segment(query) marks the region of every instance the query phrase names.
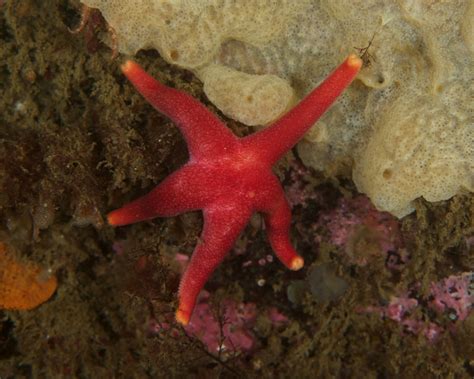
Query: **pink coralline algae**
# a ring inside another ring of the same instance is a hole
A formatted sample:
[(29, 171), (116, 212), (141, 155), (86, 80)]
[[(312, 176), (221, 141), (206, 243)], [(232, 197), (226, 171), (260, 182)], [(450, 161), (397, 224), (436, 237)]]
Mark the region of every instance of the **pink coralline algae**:
[(268, 316), (273, 326), (280, 326), (286, 324), (290, 320), (275, 307), (271, 307), (268, 312)]
[(403, 327), (404, 332), (413, 334), (414, 335), (424, 335), (428, 340), (433, 341), (439, 336), (442, 331), (442, 328), (433, 322), (425, 322), (411, 315), (419, 305), (419, 301), (406, 295), (398, 297), (392, 297), (388, 305), (384, 306), (370, 306), (361, 310), (361, 312), (370, 313), (379, 313), (382, 318), (395, 321)]
[[(430, 293), (427, 299), (419, 298), (414, 291), (402, 295), (398, 297), (392, 297), (388, 305), (384, 306), (369, 306), (359, 311), (366, 313), (379, 313), (381, 317), (395, 321), (402, 326), (405, 332), (417, 335), (422, 335), (431, 341), (435, 341), (446, 328), (453, 330), (457, 322), (467, 318), (474, 307), (474, 272), (454, 275), (432, 284), (430, 289)], [(428, 309), (434, 310), (438, 316), (446, 316), (449, 320), (449, 324), (445, 326), (428, 318), (422, 318), (414, 314), (418, 308), (422, 314), (429, 314)], [(428, 304), (427, 306), (421, 304)]]
[[(258, 313), (257, 307), (255, 303), (247, 302), (249, 303), (240, 302), (230, 299), (226, 299), (216, 306), (213, 307), (209, 302), (210, 296), (209, 292), (202, 290), (199, 296), (194, 312), (188, 325), (184, 326), (185, 331), (189, 335), (199, 339), (206, 347), (209, 352), (222, 354), (223, 353), (250, 352), (255, 346), (255, 337), (252, 331), (255, 324)], [(265, 315), (273, 326), (278, 327), (288, 323), (288, 318), (284, 315), (275, 307), (270, 307)], [(181, 273), (185, 272), (189, 262), (189, 256), (182, 254), (176, 254), (175, 260), (179, 265)], [(167, 323), (165, 329), (169, 329), (171, 324)], [(155, 327), (154, 330), (158, 331), (160, 327)]]
[(220, 305), (219, 310), (222, 314), (215, 314), (211, 306), (207, 301), (209, 294), (204, 290), (200, 297), (200, 301), (196, 306), (190, 321), (185, 328), (187, 333), (201, 340), (210, 352), (223, 352), (250, 351), (254, 346), (255, 338), (251, 330), (255, 323), (257, 312), (255, 303), (238, 303), (230, 299), (223, 301)]
[(353, 234), (357, 226), (361, 225), (365, 225), (378, 232), (380, 236), (381, 247), (384, 252), (391, 250), (395, 250), (399, 244), (398, 238), (398, 222), (394, 217), (385, 212), (380, 212), (376, 210), (367, 197), (363, 196), (358, 196), (351, 199), (342, 198), (338, 207), (328, 214), (322, 215), (321, 220), (326, 222), (327, 226), (331, 233), (331, 242), (338, 246), (342, 246), (346, 245)]
[[(251, 302), (240, 302), (230, 299), (223, 300), (220, 304), (215, 305), (209, 304), (210, 294), (203, 289), (199, 297), (189, 324), (183, 327), (188, 336), (199, 339), (209, 352), (215, 355), (223, 356), (241, 353), (249, 353), (255, 350), (257, 346), (257, 338), (253, 332), (259, 312), (256, 304)], [(167, 333), (176, 338), (180, 333), (170, 321), (160, 323), (153, 319), (148, 324), (149, 335), (157, 335), (161, 333)], [(261, 315), (267, 318), (273, 327), (279, 327), (285, 325), (289, 319), (275, 307), (271, 307)]]
[(457, 320), (465, 320), (474, 307), (474, 273), (465, 273), (458, 276), (450, 276), (442, 281), (431, 284), (431, 295), (434, 297), (429, 306), (439, 313), (447, 314), (450, 319)]
[(296, 206), (301, 206), (304, 208), (308, 207), (309, 201), (318, 199), (318, 193), (312, 190), (311, 186), (306, 182), (306, 178), (311, 178), (311, 173), (309, 169), (299, 162), (295, 160), (290, 162), (290, 172), (289, 170), (290, 179), (289, 184), (285, 186), (286, 196), (292, 208)]
[[(377, 254), (384, 254), (387, 259), (387, 266), (391, 269), (399, 269), (408, 259), (406, 251), (404, 250), (398, 220), (388, 213), (376, 210), (367, 197), (361, 195), (354, 198), (342, 198), (339, 202), (338, 206), (329, 212), (321, 215), (317, 223), (328, 229), (330, 236), (330, 242), (335, 245), (344, 249), (350, 255), (350, 260), (357, 265), (364, 266), (367, 264), (367, 256), (357, 256), (356, 246), (359, 240), (363, 240), (371, 242), (376, 246)], [(395, 253), (397, 257), (395, 260), (391, 255)], [(320, 240), (323, 237), (316, 237)]]

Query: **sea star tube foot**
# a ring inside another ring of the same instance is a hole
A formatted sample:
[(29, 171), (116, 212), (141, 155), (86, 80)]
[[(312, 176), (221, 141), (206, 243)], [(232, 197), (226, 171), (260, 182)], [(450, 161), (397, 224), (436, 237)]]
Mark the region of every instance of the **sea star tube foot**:
[(269, 127), (247, 137), (238, 138), (208, 109), (189, 95), (161, 84), (149, 75), (136, 63), (128, 60), (122, 67), (123, 72), (141, 94), (158, 110), (170, 118), (181, 131), (188, 145), (190, 159), (184, 166), (167, 178), (148, 194), (108, 214), (108, 223), (114, 226), (120, 226), (157, 217), (169, 217), (192, 210), (202, 210), (204, 218), (203, 232), (181, 281), (179, 291), (179, 304), (175, 320), (184, 325), (189, 322), (199, 293), (215, 269), (223, 260), (254, 212), (261, 212), (264, 217), (269, 242), (280, 261), (291, 270), (300, 270), (305, 262), (295, 251), (290, 240), (291, 210), (278, 179), (272, 171), (272, 165), (301, 139), (304, 134), (332, 104), (358, 73), (363, 63), (356, 55), (350, 55), (336, 70), (293, 109)]

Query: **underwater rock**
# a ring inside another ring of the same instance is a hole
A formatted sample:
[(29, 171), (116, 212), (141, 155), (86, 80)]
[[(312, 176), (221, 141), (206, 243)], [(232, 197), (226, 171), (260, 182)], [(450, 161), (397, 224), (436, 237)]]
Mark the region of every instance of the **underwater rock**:
[(401, 217), (413, 211), (413, 200), (422, 196), (429, 201), (445, 200), (464, 190), (474, 191), (474, 119), (472, 108), (474, 93), (474, 54), (472, 21), (474, 2), (466, 0), (439, 2), (402, 0), (390, 2), (380, 0), (356, 1), (349, 6), (343, 0), (301, 1), (240, 1), (210, 0), (200, 2), (149, 0), (122, 1), (84, 0), (86, 5), (100, 9), (107, 21), (116, 31), (119, 52), (133, 54), (141, 48), (156, 48), (167, 61), (193, 71), (204, 83), (204, 89), (211, 100), (227, 115), (249, 125), (267, 124), (285, 112), (295, 100), (304, 97), (345, 55), (357, 48), (367, 64), (358, 79), (298, 146), (300, 155), (306, 165), (333, 173), (352, 169), (357, 188), (368, 195), (377, 208)]
[(304, 296), (307, 291), (307, 283), (303, 280), (294, 280), (288, 285), (287, 290), (287, 297), (289, 301), (295, 305), (299, 305), (303, 303)]
[(348, 283), (343, 279), (337, 276), (334, 269), (330, 263), (324, 263), (311, 269), (307, 279), (310, 291), (314, 299), (319, 302), (325, 302), (337, 300), (339, 298), (344, 294), (348, 287)]

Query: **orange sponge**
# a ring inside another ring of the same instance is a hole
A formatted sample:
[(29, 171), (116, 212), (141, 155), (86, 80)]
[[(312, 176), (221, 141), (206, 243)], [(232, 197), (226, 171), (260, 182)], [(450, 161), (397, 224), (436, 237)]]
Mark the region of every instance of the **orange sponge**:
[(57, 280), (55, 276), (45, 275), (46, 271), (40, 267), (29, 263), (24, 263), (14, 258), (5, 244), (0, 242), (0, 308), (15, 310), (29, 310), (38, 306), (49, 299), (54, 293), (57, 287)]

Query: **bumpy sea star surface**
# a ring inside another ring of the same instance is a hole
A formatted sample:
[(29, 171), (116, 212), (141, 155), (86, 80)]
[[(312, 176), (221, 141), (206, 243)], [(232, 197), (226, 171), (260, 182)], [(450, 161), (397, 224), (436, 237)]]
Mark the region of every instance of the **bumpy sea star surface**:
[(263, 212), (268, 238), (275, 253), (284, 265), (293, 270), (301, 269), (305, 261), (293, 249), (289, 236), (291, 220), (291, 211), (279, 181), (272, 171), (272, 165), (286, 152), (294, 146), (351, 82), (360, 70), (362, 62), (356, 55), (350, 55), (322, 84), (315, 89), (293, 109), (269, 127), (244, 138), (237, 138), (218, 118), (199, 102), (187, 94), (163, 85), (150, 76), (136, 63), (128, 60), (122, 67), (123, 72), (141, 94), (158, 110), (173, 120), (184, 136), (188, 146), (190, 157), (188, 163), (167, 178), (148, 194), (108, 214), (108, 220), (111, 225), (119, 226), (159, 217), (170, 217), (187, 211), (203, 210), (204, 224), (202, 235), (180, 284), (179, 293), (179, 305), (176, 315), (177, 321), (183, 324), (188, 323), (194, 308), (197, 296), (212, 273), (223, 259), (254, 212)]

